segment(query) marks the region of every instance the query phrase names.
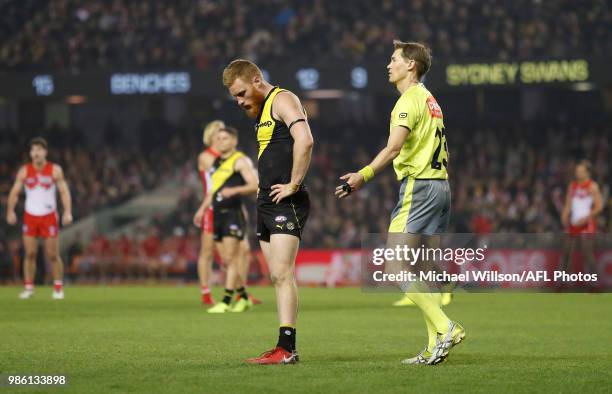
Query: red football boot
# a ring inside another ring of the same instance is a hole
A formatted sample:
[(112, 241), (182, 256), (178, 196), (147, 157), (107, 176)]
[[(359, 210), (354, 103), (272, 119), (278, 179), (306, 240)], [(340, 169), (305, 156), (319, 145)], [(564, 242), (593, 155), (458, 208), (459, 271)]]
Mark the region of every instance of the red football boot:
[(258, 357), (245, 360), (247, 363), (254, 364), (266, 365), (283, 364), (295, 364), (299, 361), (299, 357), (296, 351), (290, 352), (286, 350), (278, 346), (272, 350), (263, 353)]
[(215, 303), (215, 302), (211, 294), (212, 293), (204, 293), (206, 294), (202, 294), (201, 299), (203, 305), (214, 305)]

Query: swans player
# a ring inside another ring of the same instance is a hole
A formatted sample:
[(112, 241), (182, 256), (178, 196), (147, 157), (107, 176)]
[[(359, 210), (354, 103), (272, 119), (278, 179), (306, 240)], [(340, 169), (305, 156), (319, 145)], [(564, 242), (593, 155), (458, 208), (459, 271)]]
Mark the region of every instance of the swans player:
[(567, 191), (565, 203), (561, 217), (562, 222), (570, 236), (569, 241), (564, 243), (564, 248), (562, 260), (562, 270), (567, 272), (569, 267), (575, 246), (578, 241), (582, 253), (591, 272), (595, 274), (594, 239), (593, 235), (596, 231), (596, 217), (603, 211), (603, 206), (601, 193), (597, 183), (591, 179), (591, 164), (586, 160), (582, 160), (576, 165), (575, 172), (575, 180), (570, 183)]
[(62, 218), (63, 226), (72, 223), (71, 202), (71, 196), (62, 169), (59, 165), (47, 161), (47, 143), (45, 139), (38, 137), (30, 140), (30, 156), (32, 161), (19, 169), (16, 179), (9, 193), (7, 208), (7, 222), (11, 225), (18, 223), (15, 209), (20, 192), (24, 187), (26, 192), (25, 209), (23, 220), (23, 238), (25, 254), (24, 259), (24, 278), (25, 288), (19, 297), (26, 300), (34, 295), (34, 281), (39, 238), (43, 238), (46, 257), (52, 263), (54, 286), (52, 295), (53, 299), (63, 299), (63, 263), (60, 257), (58, 236), (59, 232), (58, 216), (56, 206), (56, 191), (59, 191), (60, 196), (64, 210)]

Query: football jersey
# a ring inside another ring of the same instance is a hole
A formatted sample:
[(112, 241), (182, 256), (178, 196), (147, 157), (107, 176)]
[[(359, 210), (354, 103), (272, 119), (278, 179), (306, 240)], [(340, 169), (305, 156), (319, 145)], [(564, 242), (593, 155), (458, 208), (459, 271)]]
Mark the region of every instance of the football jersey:
[(407, 89), (397, 101), (391, 114), (390, 127), (390, 134), (395, 126), (401, 126), (411, 129), (398, 155), (393, 162), (393, 166), (399, 181), (408, 176), (415, 179), (448, 179), (447, 169), (448, 165), (448, 155), (442, 110), (431, 93), (420, 83)]
[(212, 204), (216, 212), (217, 209), (241, 209), (242, 205), (242, 196), (238, 194), (228, 198), (223, 198), (219, 192), (225, 187), (232, 187), (244, 185), (245, 182), (240, 173), (235, 170), (235, 165), (237, 160), (245, 156), (243, 152), (237, 151), (227, 158), (218, 157), (215, 161), (211, 178), (212, 190), (213, 195)]
[(277, 94), (287, 90), (285, 90), (275, 86), (268, 94), (263, 103), (261, 112), (258, 117), (255, 127), (259, 147), (258, 158), (259, 188), (265, 190), (269, 189), (275, 184), (285, 184), (291, 182), (291, 174), (293, 167), (293, 148), (294, 140), (287, 125), (283, 122), (274, 118), (272, 114), (272, 105)]
[(593, 203), (593, 198), (589, 190), (593, 181), (590, 179), (581, 183), (573, 181), (570, 185), (570, 196), (571, 200), (570, 217), (570, 224), (574, 225), (582, 219), (589, 216)]
[(25, 202), (25, 211), (29, 214), (35, 216), (44, 216), (56, 212), (56, 184), (53, 175), (53, 164), (48, 162), (41, 170), (37, 170), (31, 162), (26, 165), (26, 176), (24, 181), (24, 185), (26, 197)]

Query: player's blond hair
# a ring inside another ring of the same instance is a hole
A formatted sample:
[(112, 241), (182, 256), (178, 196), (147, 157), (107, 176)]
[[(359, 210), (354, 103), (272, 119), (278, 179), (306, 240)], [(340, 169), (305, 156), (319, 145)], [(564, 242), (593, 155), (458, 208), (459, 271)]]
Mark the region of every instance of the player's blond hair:
[(254, 63), (248, 60), (244, 59), (236, 59), (229, 63), (225, 68), (223, 72), (223, 84), (228, 88), (233, 84), (236, 79), (241, 78), (247, 82), (251, 81), (253, 77), (258, 76), (262, 77), (262, 73), (258, 66)]
[(393, 41), (394, 50), (401, 49), (402, 51), (402, 57), (407, 60), (413, 60), (416, 62), (417, 78), (420, 80), (430, 69), (432, 60), (430, 49), (424, 44), (416, 42), (403, 42), (397, 39)]
[(203, 142), (206, 146), (210, 146), (211, 145), (213, 136), (216, 132), (225, 127), (225, 123), (221, 120), (214, 120), (210, 122), (204, 127), (203, 136)]

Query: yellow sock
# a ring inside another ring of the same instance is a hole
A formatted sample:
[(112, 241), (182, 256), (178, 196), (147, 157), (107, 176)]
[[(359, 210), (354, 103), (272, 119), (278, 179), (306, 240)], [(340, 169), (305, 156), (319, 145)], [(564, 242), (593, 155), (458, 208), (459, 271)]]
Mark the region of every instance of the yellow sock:
[(427, 328), (428, 335), (428, 339), (427, 352), (431, 353), (436, 344), (436, 340), (437, 332), (434, 325), (433, 324), (427, 317), (423, 312), (423, 317), (424, 317)]
[(408, 293), (411, 299), (422, 311), (432, 324), (437, 333), (444, 334), (448, 332), (448, 323), (449, 319), (440, 307), (438, 298), (435, 294), (427, 292), (411, 292), (413, 293)]

